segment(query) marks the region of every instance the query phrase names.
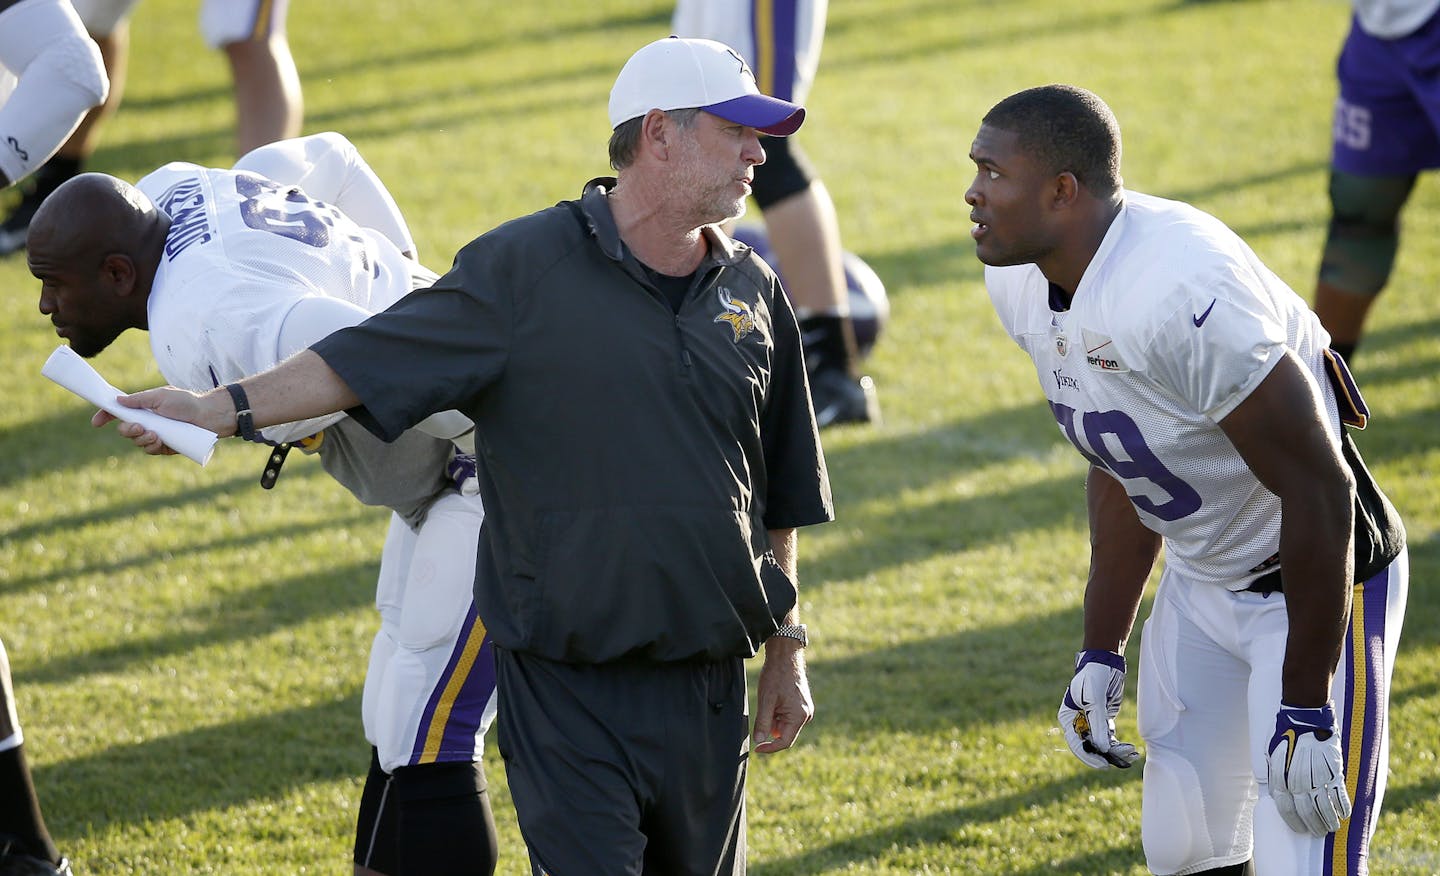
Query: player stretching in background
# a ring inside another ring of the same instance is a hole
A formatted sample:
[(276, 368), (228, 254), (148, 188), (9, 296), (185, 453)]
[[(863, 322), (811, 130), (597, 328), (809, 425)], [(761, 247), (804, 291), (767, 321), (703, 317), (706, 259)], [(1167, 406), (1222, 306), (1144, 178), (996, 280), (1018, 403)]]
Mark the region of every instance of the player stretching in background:
[[(201, 0), (200, 27), (209, 46), (223, 49), (230, 68), (236, 111), (236, 155), (242, 155), (263, 144), (299, 135), (304, 105), (300, 81), (284, 30), (289, 0)], [(129, 18), (138, 0), (74, 0), (74, 7), (101, 54), (111, 87), (103, 103), (85, 116), (80, 125), (24, 189), (22, 200), (0, 225), (0, 255), (23, 248), (29, 222), (44, 199), (63, 182), (81, 172), (98, 145), (101, 126), (116, 109), (124, 92), (129, 48)]]
[(24, 738), (17, 712), (8, 656), (4, 644), (0, 641), (0, 876), (70, 876), (70, 863), (60, 855), (45, 825), (23, 748)]
[(0, 190), (17, 182), (42, 165), (71, 133), (88, 110), (106, 99), (109, 85), (97, 47), (87, 36), (69, 0), (0, 0)]
[[(14, 184), (43, 163), (73, 130), (86, 111), (106, 98), (108, 83), (98, 50), (87, 36), (68, 0), (0, 0), (0, 190)], [(23, 747), (24, 738), (17, 715), (8, 655), (0, 640), (0, 876), (57, 876), (70, 873), (70, 864), (58, 852), (44, 822)]]
[[(799, 319), (816, 422), (822, 428), (838, 423), (879, 421), (880, 409), (873, 379), (859, 375), (859, 354), (851, 318), (840, 234), (834, 202), (794, 137), (766, 137), (763, 142), (767, 160), (754, 168), (753, 196), (760, 207), (776, 261), (783, 267), (787, 293)], [(816, 73), (826, 18), (827, 0), (783, 0), (774, 3), (751, 0), (678, 0), (671, 31), (679, 36), (711, 39), (735, 48), (749, 64), (763, 92), (797, 103), (804, 103)]]
[(1049, 85), (1009, 96), (985, 115), (970, 151), (978, 172), (965, 195), (990, 296), (1005, 331), (1030, 355), (1059, 429), (1091, 464), (1086, 484), (1092, 548), (1081, 647), (1058, 716), (1071, 751), (1092, 768), (1128, 767), (1138, 753), (1113, 735), (1123, 697), (1126, 645), (1162, 542), (1167, 558), (1140, 646), (1138, 731), (1146, 743), (1141, 834), (1148, 867), (1156, 874), (1363, 875), (1387, 777), (1389, 685), (1407, 596), (1408, 568), (1400, 520), (1371, 478), (1341, 422), (1362, 427), (1369, 412), (1315, 315), (1230, 229), (1198, 209), (1122, 189), (1119, 124), (1103, 101), (1083, 89)]
[(1332, 348), (1349, 358), (1361, 339), (1366, 316), (1390, 277), (1399, 244), (1399, 217), (1421, 170), (1440, 167), (1440, 88), (1432, 72), (1440, 45), (1440, 0), (1353, 0), (1355, 14), (1337, 64), (1339, 92), (1335, 108), (1331, 170), (1328, 188), (1331, 216), (1316, 287), (1315, 311), (1332, 337)]
[[(160, 168), (133, 186), (103, 174), (82, 174), (59, 188), (36, 214), (27, 248), (31, 271), (43, 281), (39, 306), (77, 353), (94, 357), (129, 327), (146, 329), (161, 373), (175, 386), (209, 390), (263, 370), (343, 326), (353, 325), (436, 278), (412, 258), (416, 247), (393, 199), (349, 141), (332, 133), (269, 144), (244, 156), (233, 170), (214, 170), (177, 162)], [(473, 457), (456, 457), (452, 436), (473, 454), (466, 418), (449, 413), (386, 444), (342, 414), (255, 431), (245, 438), (283, 446), (272, 453), (261, 482), (274, 483), (284, 459), (283, 444), (293, 441), (317, 452), (327, 471), (363, 502), (393, 509), (375, 596), (382, 622), (372, 649), (362, 704), (365, 732), (375, 749), (356, 828), (355, 861), (357, 874), (452, 876), (494, 872), (496, 835), (480, 759), (484, 732), (493, 719), (495, 678), (489, 640), (472, 604), (475, 552), (483, 514), (479, 497), (463, 487), (473, 480)]]

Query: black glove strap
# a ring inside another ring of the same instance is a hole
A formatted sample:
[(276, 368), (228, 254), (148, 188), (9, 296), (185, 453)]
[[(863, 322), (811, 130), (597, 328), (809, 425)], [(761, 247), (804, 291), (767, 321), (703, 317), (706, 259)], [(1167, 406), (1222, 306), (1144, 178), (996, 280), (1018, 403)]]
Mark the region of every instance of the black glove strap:
[(252, 441), (257, 440), (253, 424), (253, 416), (248, 399), (243, 389), (237, 383), (225, 384), (225, 388), (231, 396), (237, 412), (236, 419), (237, 434), (245, 440)]

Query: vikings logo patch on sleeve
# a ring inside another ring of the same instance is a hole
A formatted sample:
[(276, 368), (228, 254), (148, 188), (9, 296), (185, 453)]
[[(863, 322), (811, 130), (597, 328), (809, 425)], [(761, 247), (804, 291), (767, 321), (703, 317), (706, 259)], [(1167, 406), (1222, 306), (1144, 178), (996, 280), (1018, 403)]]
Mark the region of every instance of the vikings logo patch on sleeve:
[(715, 323), (728, 323), (732, 330), (734, 343), (738, 343), (754, 331), (756, 324), (751, 306), (745, 302), (735, 298), (726, 287), (721, 286), (716, 289), (722, 311), (713, 319)]

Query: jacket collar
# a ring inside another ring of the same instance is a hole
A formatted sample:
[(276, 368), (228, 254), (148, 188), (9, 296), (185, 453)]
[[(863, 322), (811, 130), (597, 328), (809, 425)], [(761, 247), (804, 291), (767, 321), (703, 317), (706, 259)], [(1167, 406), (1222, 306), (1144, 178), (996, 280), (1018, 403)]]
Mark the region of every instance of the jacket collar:
[[(590, 233), (604, 254), (612, 260), (623, 263), (630, 255), (621, 238), (607, 199), (608, 192), (618, 183), (614, 177), (598, 177), (586, 183), (579, 203)], [(706, 226), (701, 230), (708, 243), (708, 255), (701, 265), (702, 270), (713, 264), (732, 266), (741, 261), (750, 251), (749, 247), (732, 239), (715, 226)]]

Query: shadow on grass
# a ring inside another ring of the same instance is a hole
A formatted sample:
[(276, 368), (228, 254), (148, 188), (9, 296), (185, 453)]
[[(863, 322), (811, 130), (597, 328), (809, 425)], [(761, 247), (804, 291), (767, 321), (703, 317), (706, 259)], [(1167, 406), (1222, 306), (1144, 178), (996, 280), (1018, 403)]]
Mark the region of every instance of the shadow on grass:
[[(781, 876), (785, 874), (812, 874), (836, 871), (850, 865), (870, 863), (899, 849), (946, 844), (955, 841), (962, 830), (990, 823), (1003, 823), (1016, 819), (1025, 820), (1025, 812), (1033, 808), (1052, 806), (1057, 799), (1084, 800), (1096, 782), (1096, 774), (1078, 773), (1068, 779), (1029, 786), (1022, 791), (955, 807), (919, 818), (911, 819), (821, 846), (813, 846), (802, 853), (751, 865), (750, 871), (758, 876)], [(1020, 870), (1006, 869), (1001, 861), (993, 861), (994, 873), (1046, 875), (1060, 873), (1107, 873), (1127, 869), (1139, 861), (1139, 848), (1124, 848), (1111, 851), (1091, 853), (1053, 862), (1045, 866)], [(1116, 777), (1116, 781), (1136, 782), (1140, 778), (1138, 769)]]
[[(587, 94), (583, 83), (607, 83), (614, 75), (622, 58), (614, 60), (581, 67), (558, 67), (542, 72), (528, 71), (503, 80), (477, 75), (442, 91), (424, 85), (403, 92), (392, 87), (383, 89), (388, 98), (363, 103), (349, 100), (333, 110), (306, 109), (305, 131), (339, 130), (355, 141), (381, 139), (396, 135), (393, 113), (407, 113), (406, 131), (446, 128), (472, 122), (480, 110), (489, 119), (504, 116), (526, 117), (560, 108), (592, 105), (604, 93)], [(486, 54), (503, 45), (508, 51), (521, 43), (533, 43), (538, 53), (579, 33), (593, 33), (598, 23), (589, 19), (547, 28), (533, 28), (514, 32), (478, 26), (475, 34), (443, 45), (427, 44), (358, 58), (351, 54), (312, 64), (300, 57), (298, 66), (311, 101), (317, 106), (328, 89), (353, 89), (352, 75), (370, 76), (384, 69), (403, 68), (413, 77), (419, 67), (457, 68), (473, 60), (472, 69), (483, 72)], [(232, 153), (234, 133), (232, 124), (190, 129), (188, 133), (100, 144), (89, 164), (95, 169), (127, 170), (133, 176), (142, 175), (167, 162)], [(231, 89), (228, 83), (161, 95), (127, 98), (124, 104), (128, 111), (168, 111), (185, 106), (230, 99)], [(653, 25), (657, 37), (668, 33), (669, 13), (658, 10), (608, 17), (602, 26), (623, 27)], [(567, 89), (570, 98), (496, 107), (494, 96), (509, 97), (570, 82), (582, 85)]]
[[(336, 528), (362, 524), (374, 519), (374, 511), (362, 508), (353, 513), (338, 517), (331, 516), (305, 523), (279, 522), (267, 528), (246, 527), (232, 535), (208, 540), (186, 540), (183, 545), (184, 552), (190, 554), (257, 546), (273, 540), (292, 539), (309, 533), (329, 531)], [(176, 548), (171, 546), (100, 562), (85, 562), (36, 574), (13, 577), (0, 588), (0, 593), (12, 595), (62, 579), (89, 574), (111, 575), (166, 560), (175, 552)], [(151, 510), (173, 507), (180, 503), (156, 499)], [(374, 553), (378, 557), (381, 545), (377, 540)], [(185, 493), (187, 503), (193, 494)], [(45, 530), (53, 530), (57, 527), (45, 526)]]
[(925, 486), (950, 477), (960, 468), (978, 468), (1011, 459), (1042, 457), (1064, 442), (1046, 403), (1037, 392), (1019, 406), (990, 410), (971, 416), (961, 416), (931, 428), (911, 433), (875, 431), (864, 442), (826, 445), (824, 452), (838, 504), (868, 501)]
[[(1221, 180), (1201, 186), (1170, 191), (1158, 191), (1153, 193), (1158, 196), (1190, 203), (1207, 198), (1243, 191), (1259, 186), (1291, 181), (1297, 178), (1324, 172), (1328, 167), (1328, 161), (1317, 159), (1293, 164), (1287, 167), (1271, 169), (1228, 180)], [(1299, 227), (1310, 227), (1311, 223), (1305, 223)], [(1253, 226), (1262, 229), (1268, 226)], [(1262, 233), (1254, 230), (1247, 233)]]
[[(1372, 472), (1379, 464), (1393, 460), (1400, 460), (1427, 452), (1440, 444), (1440, 398), (1427, 408), (1411, 411), (1401, 415), (1388, 415), (1382, 410), (1374, 411), (1371, 423), (1364, 431), (1350, 433)], [(1400, 484), (1390, 484), (1378, 472), (1376, 476), (1380, 487), (1394, 499), (1399, 491)], [(1428, 518), (1434, 513), (1434, 509), (1417, 508), (1412, 510)], [(1407, 512), (1403, 498), (1397, 506), (1403, 516)]]
[[(837, 733), (846, 738), (880, 736), (895, 733), (961, 733), (973, 725), (1038, 719), (1046, 728), (1070, 678), (1074, 651), (1062, 643), (1079, 642), (1082, 629), (1082, 612), (1079, 604), (1065, 610), (1023, 617), (1015, 621), (875, 649), (834, 661), (812, 654), (810, 678), (817, 706), (816, 721), (805, 730), (807, 734)], [(1125, 710), (1133, 715), (1133, 678)], [(1130, 651), (1138, 654), (1139, 621)], [(1149, 615), (1150, 600), (1142, 604), (1141, 619)], [(1056, 734), (1053, 747), (1064, 748), (1064, 742)]]
[[(528, 42), (540, 45), (562, 43), (570, 37), (593, 34), (597, 29), (652, 26), (659, 37), (669, 32), (670, 14), (666, 9), (609, 15), (598, 21), (591, 17), (563, 23), (547, 22), (545, 26), (511, 30), (492, 27), (489, 19), (476, 18), (473, 31), (449, 42), (426, 39), (415, 45), (398, 50), (366, 52), (362, 55), (337, 53), (315, 62), (312, 56), (297, 56), (296, 61), (302, 81), (311, 90), (321, 83), (359, 73), (370, 74), (389, 69), (402, 69), (412, 74), (420, 66), (472, 61), (482, 65), (488, 54), (498, 49), (512, 50), (519, 44)], [(124, 107), (136, 110), (164, 110), (217, 100), (229, 100), (232, 93), (231, 85), (227, 82), (213, 86), (166, 94), (125, 97)], [(617, 48), (617, 64), (623, 62), (622, 49)], [(307, 116), (307, 130), (313, 128)], [(436, 30), (429, 37), (442, 35)]]
[(1359, 355), (1359, 360), (1363, 363), (1366, 350), (1381, 349), (1392, 346), (1400, 346), (1415, 342), (1428, 342), (1440, 333), (1440, 317), (1429, 319), (1392, 325), (1367, 331)]
[(869, 441), (826, 449), (839, 526), (859, 530), (863, 535), (823, 554), (806, 555), (806, 579), (820, 582), (839, 577), (850, 579), (938, 554), (971, 548), (1014, 536), (1018, 532), (1067, 524), (1084, 525), (1083, 467), (1076, 456), (1076, 472), (1009, 487), (996, 486), (964, 495), (953, 494), (925, 504), (871, 511), (864, 505), (955, 478), (959, 474), (1021, 458), (1032, 459), (1046, 455), (1063, 441), (1044, 402), (1038, 403), (965, 417), (916, 433), (878, 433)]
[(113, 825), (136, 825), (251, 804), (255, 800), (278, 798), (306, 784), (364, 777), (369, 755), (360, 725), (360, 691), (245, 719), (113, 746), (98, 753), (34, 769), (36, 786), (44, 789), (46, 819), (61, 833), (100, 832)]
[(858, 253), (883, 281), (889, 298), (901, 297), (910, 287), (968, 282), (979, 283), (983, 282), (983, 266), (975, 256), (974, 244), (965, 234), (919, 246), (881, 253)]
[[(909, 3), (876, 5), (871, 12), (845, 12), (834, 8), (826, 22), (827, 44), (838, 46), (826, 55), (825, 64), (842, 64), (851, 69), (916, 63), (931, 57), (998, 47), (1020, 47), (1032, 42), (1048, 40), (1054, 33), (1064, 33), (1080, 41), (1090, 38), (1113, 39), (1116, 31), (1144, 16), (1162, 14), (1165, 10), (1128, 9), (1114, 12), (1087, 12), (1080, 7), (1055, 6), (1042, 29), (1029, 21), (1004, 27), (974, 27), (975, 21), (1008, 21), (1008, 17), (985, 17), (994, 8), (980, 3), (960, 3), (944, 0), (913, 0)], [(905, 21), (917, 31), (903, 40), (847, 40), (844, 35), (849, 30), (891, 29), (895, 21)], [(864, 45), (864, 51), (841, 51), (851, 45)], [(926, 20), (929, 27), (919, 27), (919, 21)]]
[(1398, 659), (1403, 660), (1407, 646), (1420, 647), (1440, 644), (1440, 591), (1434, 584), (1440, 577), (1440, 531), (1425, 539), (1413, 540), (1408, 545), (1410, 565), (1410, 586)]
[[(847, 515), (841, 507), (836, 519), (864, 534), (822, 553), (805, 556), (807, 589), (822, 587), (826, 580), (857, 579), (888, 569), (924, 561), (930, 557), (1007, 541), (1026, 531), (1052, 528), (1062, 525), (1084, 528), (1086, 522), (1083, 474), (1076, 473), (969, 496), (951, 498), (871, 515)], [(1067, 487), (1074, 498), (1066, 500)]]
[(373, 603), (378, 569), (378, 544), (377, 559), (340, 565), (318, 574), (310, 573), (284, 578), (267, 578), (263, 584), (231, 592), (177, 615), (173, 630), (159, 635), (126, 638), (106, 647), (95, 648), (63, 658), (53, 658), (38, 666), (15, 667), (18, 684), (62, 683), (76, 677), (105, 672), (124, 672), (134, 667), (180, 658), (194, 651), (265, 636), (286, 628), (300, 626), (313, 619), (344, 613)]
[(113, 432), (113, 428), (97, 429), (89, 426), (89, 418), (95, 409), (87, 403), (61, 406), (48, 415), (6, 427), (0, 427), (0, 457), (6, 461), (0, 468), (0, 490), (34, 476), (60, 471), (83, 468), (97, 461), (129, 454), (139, 460), (144, 454)]
[[(332, 110), (307, 110), (305, 132), (337, 130), (356, 143), (379, 141), (421, 130), (442, 130), (472, 123), (479, 113), (493, 121), (505, 117), (526, 117), (590, 105), (604, 95), (568, 88), (566, 97), (546, 97), (523, 102), (508, 102), (511, 96), (545, 86), (572, 81), (584, 83), (611, 75), (610, 67), (596, 64), (586, 68), (571, 68), (541, 77), (495, 82), (466, 81), (444, 90), (421, 86), (406, 92), (388, 88), (385, 99), (365, 102), (350, 101)], [(97, 150), (91, 167), (133, 180), (172, 160), (210, 161), (210, 156), (231, 154), (233, 131), (229, 125), (190, 129), (188, 133), (133, 139)], [(397, 128), (393, 117), (398, 113), (406, 117), (403, 129)], [(507, 98), (507, 103), (499, 106), (490, 98), (496, 94)], [(549, 205), (537, 202), (536, 209)]]
[(1399, 786), (1392, 784), (1387, 788), (1382, 807), (1382, 814), (1400, 815), (1412, 809), (1423, 807), (1432, 806), (1440, 795), (1440, 775), (1433, 774), (1421, 781)]

